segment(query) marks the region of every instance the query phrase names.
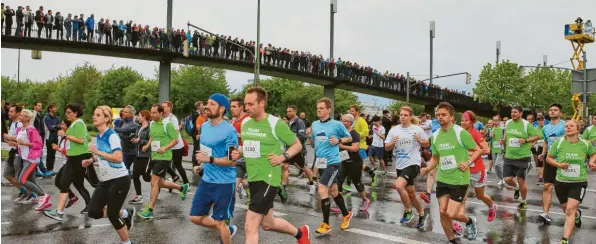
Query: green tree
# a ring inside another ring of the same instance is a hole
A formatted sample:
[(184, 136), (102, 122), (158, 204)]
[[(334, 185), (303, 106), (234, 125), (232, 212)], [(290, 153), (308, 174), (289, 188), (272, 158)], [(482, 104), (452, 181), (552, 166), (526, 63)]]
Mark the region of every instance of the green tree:
[(134, 106), (138, 111), (146, 109), (149, 110), (153, 104), (157, 103), (158, 101), (159, 82), (155, 80), (144, 80), (140, 79), (131, 85), (125, 88), (124, 91), (123, 104), (129, 104)]
[(405, 105), (412, 107), (413, 111), (413, 112), (415, 115), (419, 115), (424, 112), (424, 105), (412, 104), (411, 103), (409, 104), (403, 101), (395, 100), (388, 106), (387, 110), (389, 110), (393, 115), (393, 113), (397, 114), (402, 106), (407, 106)]
[(94, 91), (91, 99), (93, 107), (100, 105), (106, 105), (112, 107), (123, 107), (128, 104), (124, 104), (122, 91), (137, 81), (144, 79), (141, 75), (128, 66), (110, 69), (103, 74), (97, 88)]
[(568, 115), (572, 110), (570, 105), (571, 91), (571, 75), (569, 71), (554, 69), (539, 68), (531, 71), (522, 79), (525, 87), (522, 91), (521, 96), (523, 106), (531, 108), (533, 110), (545, 110), (551, 103), (560, 103), (563, 107), (563, 112)]
[(474, 94), (483, 102), (490, 103), (495, 109), (499, 109), (504, 106), (517, 105), (521, 104), (523, 100), (522, 93), (525, 87), (518, 64), (511, 62), (507, 60), (494, 66), (490, 63), (485, 65), (479, 76), (476, 86), (473, 90)]
[(180, 66), (179, 68), (172, 71), (171, 78), (171, 102), (175, 104), (174, 111), (175, 114), (186, 114), (195, 110), (194, 104), (197, 100), (206, 101), (211, 94), (216, 93), (221, 93), (225, 95), (230, 95), (230, 90), (228, 84), (225, 78), (225, 70), (216, 68), (211, 68), (196, 66)]

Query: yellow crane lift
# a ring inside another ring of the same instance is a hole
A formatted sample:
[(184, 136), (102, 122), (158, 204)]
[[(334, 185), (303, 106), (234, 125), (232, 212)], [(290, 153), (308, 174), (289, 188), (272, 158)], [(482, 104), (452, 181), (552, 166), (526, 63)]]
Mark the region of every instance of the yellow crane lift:
[[(572, 63), (573, 68), (577, 70), (583, 71), (584, 67), (584, 61), (582, 56), (584, 49), (584, 44), (594, 43), (595, 39), (595, 31), (590, 20), (588, 20), (584, 23), (583, 19), (579, 16), (574, 23), (565, 25), (565, 39), (570, 41), (573, 49), (573, 54), (570, 59)], [(574, 111), (573, 120), (581, 120), (583, 116), (583, 105), (580, 99), (581, 94), (579, 93), (573, 95), (571, 101), (572, 107)]]

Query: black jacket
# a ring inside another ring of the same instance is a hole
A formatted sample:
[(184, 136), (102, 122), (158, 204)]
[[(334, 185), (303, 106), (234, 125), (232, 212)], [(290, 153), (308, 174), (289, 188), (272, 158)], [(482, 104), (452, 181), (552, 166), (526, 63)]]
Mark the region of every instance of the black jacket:
[(44, 122), (43, 117), (40, 113), (36, 112), (35, 111), (36, 115), (34, 122), (34, 126), (37, 130), (42, 139), (45, 140), (45, 126)]
[(307, 150), (305, 146), (305, 142), (307, 138), (306, 133), (306, 128), (305, 124), (300, 118), (296, 117), (294, 120), (289, 122), (289, 126), (292, 132), (296, 134), (302, 145), (302, 149), (301, 153), (306, 156)]
[(122, 151), (124, 155), (135, 155), (137, 154), (137, 150), (136, 145), (130, 142), (130, 139), (134, 138), (138, 128), (139, 128), (139, 124), (138, 124), (133, 120), (123, 120), (123, 124), (119, 127), (118, 128), (114, 128), (114, 131), (117, 132), (121, 139)]
[(16, 22), (22, 24), (24, 21), (24, 15), (23, 10), (17, 10), (16, 13)]
[(136, 130), (135, 137), (135, 138), (139, 138), (139, 142), (136, 144), (137, 156), (137, 157), (148, 158), (149, 158), (151, 154), (151, 150), (150, 148), (145, 152), (142, 151), (142, 148), (149, 142), (150, 126), (148, 126), (142, 129), (140, 125)]

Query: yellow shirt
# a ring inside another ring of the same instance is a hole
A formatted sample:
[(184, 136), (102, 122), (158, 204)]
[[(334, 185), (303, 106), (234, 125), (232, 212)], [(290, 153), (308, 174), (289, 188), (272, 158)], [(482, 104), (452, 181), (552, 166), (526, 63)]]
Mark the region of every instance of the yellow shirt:
[(367, 123), (365, 119), (359, 116), (358, 117), (354, 126), (354, 130), (359, 134), (361, 140), (360, 141), (360, 149), (365, 149), (367, 148), (366, 139), (368, 137), (369, 133), (369, 128)]

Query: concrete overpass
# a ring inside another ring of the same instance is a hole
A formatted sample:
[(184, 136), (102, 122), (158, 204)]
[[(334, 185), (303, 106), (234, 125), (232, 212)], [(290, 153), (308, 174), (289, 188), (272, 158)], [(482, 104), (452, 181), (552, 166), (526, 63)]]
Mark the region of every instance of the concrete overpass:
[[(39, 50), (57, 52), (93, 55), (143, 60), (160, 62), (159, 72), (160, 80), (160, 98), (169, 96), (171, 63), (219, 68), (242, 72), (253, 73), (254, 67), (252, 63), (245, 61), (198, 55), (186, 57), (179, 53), (160, 50), (146, 49), (96, 43), (78, 42), (40, 38), (30, 38), (14, 36), (2, 36), (1, 48)], [(265, 65), (261, 64), (260, 74), (300, 81), (325, 87), (325, 94), (332, 94), (335, 88), (381, 97), (405, 101), (407, 92), (365, 84), (336, 77)], [(495, 113), (489, 104), (475, 102), (473, 98), (465, 95), (453, 93), (445, 93), (442, 100), (452, 103), (457, 111), (473, 110), (478, 114), (484, 116), (491, 116)], [(425, 105), (425, 111), (433, 113), (433, 109), (441, 100), (434, 97), (423, 96), (410, 93), (410, 102)]]

